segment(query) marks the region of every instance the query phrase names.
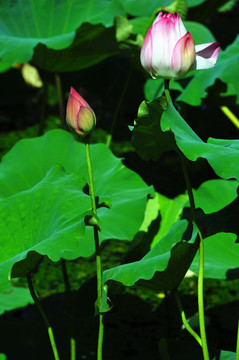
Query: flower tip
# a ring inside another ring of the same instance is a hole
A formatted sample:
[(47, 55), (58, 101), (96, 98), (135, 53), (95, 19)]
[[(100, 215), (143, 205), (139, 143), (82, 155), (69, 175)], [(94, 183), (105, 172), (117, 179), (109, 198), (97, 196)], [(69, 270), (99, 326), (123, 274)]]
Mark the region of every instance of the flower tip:
[(71, 86), (70, 89), (70, 95), (71, 95), (77, 98), (80, 96), (75, 89)]
[(152, 25), (156, 24), (156, 23), (164, 18), (166, 14), (163, 13), (163, 11), (160, 11), (156, 17)]

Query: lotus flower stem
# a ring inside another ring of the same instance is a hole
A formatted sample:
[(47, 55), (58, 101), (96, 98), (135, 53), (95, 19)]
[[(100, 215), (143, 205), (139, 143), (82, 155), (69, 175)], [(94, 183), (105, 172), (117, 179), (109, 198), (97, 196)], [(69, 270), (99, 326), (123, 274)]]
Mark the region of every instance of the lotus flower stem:
[(236, 353), (236, 360), (239, 360), (239, 317), (238, 319), (238, 325), (237, 334), (237, 338)]
[[(65, 285), (65, 288), (67, 296), (67, 303), (68, 309), (70, 309), (71, 301), (71, 289), (69, 279), (67, 272), (67, 270), (66, 261), (63, 259), (61, 259), (61, 265), (63, 277)], [(71, 360), (75, 360), (76, 358), (76, 345), (75, 336), (74, 319), (72, 315), (70, 315), (70, 321), (71, 333), (70, 346), (71, 356)]]
[(228, 118), (239, 131), (239, 120), (231, 110), (226, 106), (221, 106), (220, 108), (221, 110)]
[(181, 316), (182, 322), (186, 329), (196, 340), (199, 344), (201, 346), (202, 346), (202, 342), (200, 336), (192, 329), (187, 320), (186, 317), (185, 313), (182, 307), (181, 301), (180, 300), (179, 295), (177, 291), (175, 291), (174, 294), (177, 305)]
[(169, 89), (169, 85), (170, 81), (167, 79), (166, 80), (165, 78), (164, 83), (165, 96), (166, 98), (167, 103), (168, 105), (171, 99), (170, 91)]
[[(98, 232), (98, 228), (94, 225), (94, 235), (96, 255), (96, 260), (97, 282), (97, 297), (99, 312), (99, 324), (98, 341), (97, 356), (97, 360), (102, 360), (103, 335), (104, 330), (103, 323), (103, 316), (100, 312), (101, 307), (102, 303), (102, 270), (101, 265), (100, 248)], [(85, 144), (86, 156), (88, 172), (89, 182), (89, 189), (91, 200), (93, 214), (97, 215), (96, 205), (95, 198), (93, 182), (92, 166), (91, 162), (89, 142), (86, 136)]]
[(187, 168), (183, 154), (179, 150), (178, 152), (180, 159), (187, 187), (190, 205), (192, 216), (192, 220), (193, 224), (197, 227), (199, 239), (200, 239), (199, 246), (199, 260), (198, 283), (198, 306), (199, 322), (200, 332), (202, 344), (202, 348), (204, 360), (209, 360), (209, 356), (206, 335), (205, 324), (204, 307), (203, 290), (204, 268), (204, 244), (203, 240), (202, 235), (198, 227), (197, 222), (195, 204), (192, 190), (189, 176)]
[(45, 80), (43, 83), (42, 92), (41, 104), (40, 117), (38, 133), (39, 136), (43, 134), (44, 126), (45, 126), (46, 112), (46, 107), (48, 92), (48, 84)]
[(55, 74), (55, 79), (57, 92), (59, 105), (59, 113), (61, 124), (61, 128), (65, 129), (65, 112), (64, 101), (63, 97), (62, 88), (61, 79), (59, 74)]
[(47, 328), (50, 341), (55, 360), (60, 360), (57, 349), (53, 333), (52, 328), (49, 321), (37, 296), (35, 292), (31, 277), (31, 275), (29, 274), (25, 277), (27, 277), (27, 281), (30, 293), (33, 299), (35, 304), (39, 311), (44, 321)]
[(119, 99), (115, 110), (111, 126), (109, 134), (107, 135), (106, 142), (107, 147), (110, 148), (113, 134), (117, 120), (119, 111), (120, 109), (126, 93), (130, 79), (132, 74), (133, 68), (132, 61), (130, 67), (130, 68), (126, 79)]
[[(199, 246), (199, 261), (198, 284), (198, 306), (199, 320), (200, 334), (202, 343), (202, 347), (203, 355), (204, 360), (210, 360), (209, 356), (206, 336), (205, 323), (204, 309), (203, 288), (204, 266), (204, 245), (202, 235), (197, 224), (197, 220), (196, 213), (195, 203), (193, 194), (190, 180), (186, 164), (185, 157), (178, 148), (178, 153), (181, 163), (184, 175), (188, 193), (190, 205), (192, 216), (192, 220), (193, 224), (197, 227), (199, 239), (200, 239)], [(169, 80), (165, 80), (165, 95), (168, 105), (171, 99), (169, 88)]]
[(200, 231), (198, 231), (199, 239), (200, 237), (199, 250), (199, 263), (198, 284), (198, 306), (199, 320), (200, 332), (202, 343), (203, 352), (204, 360), (209, 360), (209, 356), (207, 344), (205, 325), (204, 306), (204, 301), (203, 294), (204, 296), (203, 290), (204, 270), (204, 242)]
[(182, 166), (187, 187), (190, 205), (192, 216), (192, 220), (193, 224), (197, 227), (199, 239), (200, 239), (199, 246), (199, 261), (198, 284), (198, 306), (199, 322), (200, 332), (202, 344), (202, 348), (204, 360), (209, 360), (209, 356), (206, 335), (205, 324), (204, 307), (203, 290), (204, 268), (204, 244), (203, 240), (202, 235), (197, 225), (196, 212), (194, 199), (190, 181), (188, 172), (187, 168), (183, 154), (179, 150), (178, 152)]

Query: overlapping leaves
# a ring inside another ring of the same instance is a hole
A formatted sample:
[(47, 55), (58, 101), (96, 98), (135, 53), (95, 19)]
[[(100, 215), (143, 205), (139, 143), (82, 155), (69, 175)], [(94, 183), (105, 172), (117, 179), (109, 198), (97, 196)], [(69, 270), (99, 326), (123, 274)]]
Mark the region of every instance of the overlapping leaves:
[(173, 133), (178, 147), (188, 159), (194, 161), (201, 157), (206, 159), (218, 176), (225, 179), (235, 178), (235, 179), (239, 180), (239, 168), (234, 165), (239, 163), (239, 140), (229, 140), (209, 138), (207, 142), (202, 141), (184, 120), (176, 110), (171, 102), (163, 114), (161, 120), (161, 129), (167, 133), (171, 130)]
[(167, 106), (165, 98), (161, 97), (150, 103), (148, 103), (145, 101), (140, 104), (138, 111), (138, 116), (135, 122), (134, 132), (133, 133), (132, 142), (136, 150), (141, 157), (145, 160), (156, 160), (160, 158), (161, 154), (168, 150), (172, 149), (174, 145), (174, 140), (171, 132), (167, 132), (166, 134), (161, 130), (160, 123), (160, 119)]
[[(91, 227), (85, 227), (84, 216), (91, 213), (91, 204), (87, 188), (87, 170), (84, 145), (75, 141), (69, 133), (59, 130), (54, 130), (41, 137), (33, 139), (19, 141), (16, 145), (3, 159), (0, 168), (0, 201), (1, 265), (1, 286), (4, 287), (11, 267), (16, 263), (25, 259), (18, 268), (13, 268), (14, 276), (29, 271), (39, 259), (35, 254), (48, 255), (54, 262), (61, 258), (74, 259), (80, 256), (88, 257), (94, 253), (94, 241)], [(92, 155), (95, 189), (98, 206), (98, 216), (102, 225), (100, 240), (115, 238), (123, 240), (131, 240), (139, 228), (142, 222), (148, 194), (152, 192), (138, 175), (124, 167), (120, 159), (116, 158), (104, 144), (92, 145)]]
[(8, 1), (1, 3), (0, 12), (1, 25), (0, 42), (1, 46), (0, 57), (5, 61), (9, 63), (18, 62), (26, 62), (30, 60), (33, 54), (34, 47), (39, 43), (45, 44), (49, 48), (56, 50), (62, 49), (68, 47), (72, 43), (75, 36), (75, 31), (84, 21), (93, 24), (99, 24), (101, 23), (107, 27), (113, 25), (113, 20), (115, 15), (124, 15), (124, 10), (118, 1), (96, 0), (89, 1), (85, 0), (81, 1), (73, 0), (67, 2), (63, 0), (57, 1), (54, 0), (50, 1), (43, 0), (35, 1), (25, 0), (23, 1), (16, 1), (12, 2)]
[[(157, 160), (164, 151), (178, 147), (188, 159), (195, 161), (199, 157), (205, 158), (220, 177), (227, 179), (235, 178), (237, 181), (216, 180), (202, 185), (195, 193), (196, 207), (200, 208), (198, 220), (205, 236), (205, 262), (206, 276), (213, 277), (217, 276), (231, 278), (235, 277), (238, 251), (238, 244), (235, 244), (236, 237), (239, 233), (237, 222), (239, 211), (237, 192), (239, 177), (238, 169), (234, 164), (239, 162), (239, 142), (235, 140), (225, 140), (209, 139), (207, 143), (203, 142), (193, 131), (170, 103), (166, 110), (163, 109), (164, 98), (159, 98), (149, 104), (144, 102), (139, 109), (139, 113), (134, 132), (133, 142), (141, 157), (147, 160), (150, 159)], [(159, 234), (162, 225), (167, 216), (167, 211), (161, 211), (161, 222), (159, 230), (152, 241), (155, 246), (139, 261), (124, 265), (108, 270), (104, 274), (104, 282), (110, 284), (115, 281), (120, 282), (127, 286), (140, 285), (158, 290), (173, 288), (177, 287), (182, 277), (178, 276), (185, 273), (197, 251), (197, 242), (191, 244), (182, 240), (191, 236), (191, 231), (183, 220), (176, 222), (162, 239)], [(174, 223), (182, 213), (191, 223), (191, 216), (186, 208), (188, 204), (185, 200), (176, 206), (176, 216)], [(197, 258), (192, 268), (198, 267)], [(217, 251), (212, 250), (218, 245)], [(224, 256), (224, 261), (218, 262)], [(148, 135), (143, 138), (142, 133)], [(216, 273), (215, 268), (221, 270)], [(180, 254), (178, 258), (177, 249)], [(156, 141), (158, 136), (160, 141)], [(158, 208), (160, 212), (160, 202)]]
[(113, 26), (107, 27), (101, 24), (95, 24), (83, 23), (76, 31), (74, 40), (70, 46), (66, 48), (56, 50), (51, 48), (46, 44), (42, 43), (38, 44), (34, 51), (32, 62), (37, 66), (45, 70), (54, 72), (73, 71), (89, 67), (109, 57), (117, 54), (121, 51), (135, 51), (141, 43), (138, 44), (138, 40), (136, 36), (132, 34), (132, 26), (128, 20), (125, 17), (116, 15)]
[[(171, 222), (171, 226), (168, 230), (164, 229), (164, 224), (167, 220), (167, 208), (159, 202), (159, 207), (157, 203), (161, 198), (159, 194), (158, 200), (150, 201), (146, 214), (148, 228), (144, 228), (145, 236), (142, 240), (144, 242), (148, 232), (152, 235), (150, 231), (150, 217), (153, 222), (157, 212), (155, 208), (159, 210), (161, 217), (159, 229), (151, 240), (153, 247), (142, 259), (107, 270), (103, 274), (104, 283), (110, 286), (116, 282), (121, 283), (126, 286), (139, 286), (153, 289), (156, 291), (174, 289), (179, 285), (188, 268), (196, 272), (198, 271), (198, 256), (194, 257), (197, 251), (198, 245), (197, 241), (193, 242), (197, 233), (195, 228), (192, 236), (188, 221), (182, 220), (178, 220), (184, 209), (188, 209), (189, 203), (186, 196), (182, 196), (175, 202), (171, 199), (167, 199), (166, 204), (171, 203), (175, 208), (177, 215)], [(239, 247), (235, 241), (237, 236), (230, 231), (230, 227), (233, 228), (233, 224), (237, 224), (237, 214), (232, 222), (232, 213), (230, 209), (231, 204), (238, 200), (237, 195), (238, 181), (218, 180), (205, 181), (194, 193), (196, 207), (204, 211), (205, 216), (215, 216), (215, 223), (211, 224), (206, 222), (202, 226), (205, 233), (207, 225), (209, 233), (211, 229), (210, 225), (214, 225), (214, 229), (215, 235), (204, 237), (205, 257), (205, 277), (221, 279), (234, 279), (239, 277), (238, 266)], [(220, 228), (223, 223), (227, 223), (229, 227), (229, 232), (221, 232)], [(160, 235), (166, 230), (163, 237)], [(225, 214), (221, 217), (222, 210)], [(223, 192), (224, 196), (220, 196)]]
[[(110, 56), (117, 54), (120, 50), (122, 41), (126, 43), (131, 34), (131, 26), (129, 22), (127, 25), (127, 19), (123, 17), (126, 13), (122, 5), (117, 0), (83, 1), (78, 1), (74, 0), (66, 2), (62, 0), (58, 1), (47, 1), (43, 0), (35, 2), (27, 0), (13, 2), (7, 1), (0, 5), (0, 58), (4, 66), (0, 67), (3, 71), (11, 65), (15, 63), (24, 63), (31, 60), (34, 64), (43, 69), (54, 72), (71, 71), (80, 69), (91, 66), (101, 61)], [(134, 38), (129, 39), (129, 46), (138, 46), (134, 35)], [(124, 23), (118, 20), (124, 18)]]
[[(39, 183), (27, 190), (19, 192), (13, 195), (1, 200), (0, 209), (1, 258), (0, 270), (1, 274), (0, 288), (4, 286), (10, 270), (14, 264), (26, 258), (28, 253), (34, 251), (42, 255), (47, 255), (54, 261), (58, 261), (61, 257), (68, 258), (74, 257), (80, 246), (81, 250), (91, 251), (90, 246), (84, 239), (84, 216), (90, 209), (90, 202), (87, 195), (83, 193), (81, 180), (75, 175), (68, 175), (64, 174), (63, 169), (58, 166), (49, 171), (46, 175)], [(28, 267), (36, 264), (35, 262), (30, 255), (25, 266), (25, 272), (32, 270)], [(23, 272), (24, 264), (22, 264), (21, 272)]]
[[(229, 140), (209, 138), (207, 142), (202, 141), (194, 131), (190, 127), (176, 110), (171, 102), (164, 112), (162, 105), (165, 101), (163, 96), (150, 103), (143, 102), (140, 106), (132, 141), (137, 151), (142, 158), (146, 160), (150, 159), (155, 160), (159, 159), (162, 153), (169, 150), (176, 149), (175, 144), (184, 154), (188, 159), (194, 161), (201, 157), (206, 159), (218, 176), (225, 179), (235, 178), (239, 181), (239, 168), (234, 165), (239, 163), (239, 140)], [(145, 136), (141, 135), (145, 132)]]
[(130, 286), (137, 285), (153, 289), (157, 291), (164, 290), (171, 290), (176, 288), (180, 284), (196, 253), (199, 244), (195, 240), (197, 234), (196, 230), (194, 230), (190, 239), (185, 239), (184, 234), (188, 224), (186, 220), (182, 220), (174, 224), (168, 233), (139, 261), (123, 265), (107, 270), (103, 274), (103, 283), (108, 285), (112, 282), (119, 282), (126, 286)]

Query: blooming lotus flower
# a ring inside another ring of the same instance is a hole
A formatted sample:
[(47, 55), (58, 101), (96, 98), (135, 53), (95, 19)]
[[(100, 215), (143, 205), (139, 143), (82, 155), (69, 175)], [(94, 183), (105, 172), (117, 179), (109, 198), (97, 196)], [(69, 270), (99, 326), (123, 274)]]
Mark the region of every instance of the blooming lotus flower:
[(174, 79), (178, 79), (183, 77), (191, 70), (207, 69), (213, 67), (216, 63), (219, 52), (219, 43), (215, 42), (198, 45), (195, 46), (194, 40), (190, 33), (186, 30), (178, 13), (173, 14), (171, 13), (164, 14), (160, 12), (147, 33), (142, 46), (140, 59), (142, 65), (145, 69), (153, 78)]
[(73, 87), (71, 87), (68, 101), (67, 105), (66, 116), (66, 121), (70, 128), (72, 128), (77, 134), (81, 136), (87, 136), (94, 127), (96, 123), (96, 118), (94, 112), (88, 104), (76, 91)]

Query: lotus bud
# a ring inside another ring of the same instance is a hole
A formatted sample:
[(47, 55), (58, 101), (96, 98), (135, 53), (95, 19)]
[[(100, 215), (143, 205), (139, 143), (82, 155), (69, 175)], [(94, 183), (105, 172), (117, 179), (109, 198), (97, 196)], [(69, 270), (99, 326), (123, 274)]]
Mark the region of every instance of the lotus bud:
[(73, 87), (71, 87), (67, 105), (66, 116), (66, 121), (69, 127), (73, 130), (80, 136), (86, 136), (92, 131), (96, 124), (96, 117), (94, 112), (88, 104), (76, 91)]

